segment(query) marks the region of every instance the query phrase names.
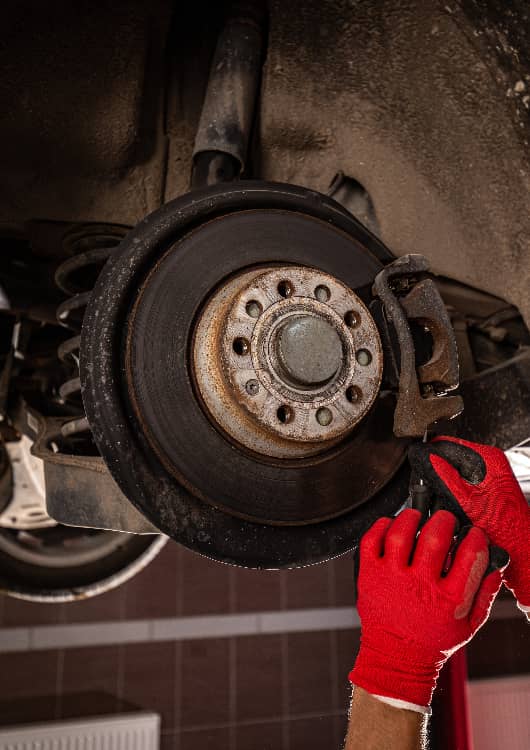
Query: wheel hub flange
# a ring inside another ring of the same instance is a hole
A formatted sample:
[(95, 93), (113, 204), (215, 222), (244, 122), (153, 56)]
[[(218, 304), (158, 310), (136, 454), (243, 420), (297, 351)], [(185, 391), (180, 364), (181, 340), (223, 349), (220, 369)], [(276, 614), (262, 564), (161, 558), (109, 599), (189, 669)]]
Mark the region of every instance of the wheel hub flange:
[(247, 449), (276, 458), (297, 458), (321, 453), (347, 435), (369, 411), (379, 391), (383, 364), (380, 338), (372, 316), (360, 298), (345, 285), (328, 274), (313, 268), (286, 265), (250, 269), (231, 278), (217, 289), (203, 308), (196, 325), (192, 356), (192, 368), (198, 392), (210, 417), (218, 427)]

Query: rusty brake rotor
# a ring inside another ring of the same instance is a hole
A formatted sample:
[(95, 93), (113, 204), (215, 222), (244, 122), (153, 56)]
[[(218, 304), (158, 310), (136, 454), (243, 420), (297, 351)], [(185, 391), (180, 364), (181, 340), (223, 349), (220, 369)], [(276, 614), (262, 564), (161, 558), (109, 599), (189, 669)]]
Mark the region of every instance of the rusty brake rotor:
[(199, 191), (164, 206), (129, 234), (98, 280), (84, 321), (81, 349), (81, 376), (86, 412), (100, 452), (125, 495), (156, 527), (189, 547), (220, 560), (255, 567), (297, 566), (332, 557), (354, 546), (364, 528), (383, 513), (391, 513), (402, 504), (409, 478), (404, 462), (408, 441), (392, 435), (395, 395), (380, 388), (383, 361), (380, 337), (369, 308), (374, 279), (393, 256), (342, 207), (322, 195), (298, 187), (247, 182)]

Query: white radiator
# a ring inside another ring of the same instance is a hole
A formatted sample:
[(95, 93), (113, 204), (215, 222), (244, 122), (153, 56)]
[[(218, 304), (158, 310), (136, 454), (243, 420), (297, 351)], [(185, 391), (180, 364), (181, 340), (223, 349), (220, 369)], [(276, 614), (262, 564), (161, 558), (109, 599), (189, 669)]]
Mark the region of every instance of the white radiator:
[(14, 727), (0, 728), (0, 750), (159, 750), (160, 718), (158, 714), (143, 712), (134, 714), (123, 714), (101, 718), (50, 723), (21, 725)]
[(530, 750), (530, 675), (473, 681), (468, 684), (474, 750), (498, 750), (502, 748), (509, 750)]

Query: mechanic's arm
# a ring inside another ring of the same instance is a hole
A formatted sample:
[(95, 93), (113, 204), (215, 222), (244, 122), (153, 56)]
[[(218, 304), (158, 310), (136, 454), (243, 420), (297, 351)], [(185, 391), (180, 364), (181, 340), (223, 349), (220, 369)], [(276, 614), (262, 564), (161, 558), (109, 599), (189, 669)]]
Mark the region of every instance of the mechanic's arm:
[(405, 710), (391, 706), (379, 700), (361, 688), (357, 686), (353, 692), (349, 727), (345, 750), (413, 750), (422, 750), (425, 746), (426, 737), (427, 717), (421, 713), (409, 710)]
[(423, 747), (425, 722), (439, 672), (448, 657), (470, 639), (485, 621), (501, 584), (501, 573), (496, 570), (485, 576), (490, 560), (488, 539), (480, 529), (472, 527), (460, 543), (449, 567), (448, 558), (454, 542), (456, 518), (444, 509), (433, 515), (418, 533), (422, 517), (418, 511), (407, 509), (394, 519), (380, 518), (361, 539), (357, 605), (361, 623), (361, 647), (350, 677), (354, 690), (346, 750), (386, 750), (418, 750)]
[(450, 437), (439, 437), (429, 443), (423, 443), (412, 446), (409, 451), (409, 458), (414, 470), (425, 479), (438, 503), (455, 514), (463, 524), (471, 523), (485, 531), (492, 544), (502, 547), (509, 555), (510, 561), (503, 578), (505, 584), (513, 593), (520, 609), (525, 611), (530, 620), (530, 508), (502, 450)]

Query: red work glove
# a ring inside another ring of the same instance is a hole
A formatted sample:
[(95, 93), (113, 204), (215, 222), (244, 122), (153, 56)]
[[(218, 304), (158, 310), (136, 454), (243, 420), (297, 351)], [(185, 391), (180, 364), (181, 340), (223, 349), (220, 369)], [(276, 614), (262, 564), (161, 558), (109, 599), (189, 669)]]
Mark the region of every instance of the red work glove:
[(503, 452), (499, 449), (485, 446), (450, 437), (440, 437), (427, 444), (420, 444), (410, 447), (409, 456), (413, 471), (420, 472), (431, 488), (433, 497), (439, 504), (457, 515), (465, 523), (472, 523), (484, 531), (492, 543), (506, 550), (511, 558), (504, 575), (505, 584), (512, 590), (522, 609), (530, 611), (530, 508)]
[(458, 547), (447, 575), (442, 575), (453, 542), (456, 520), (452, 514), (443, 510), (433, 515), (424, 526), (415, 542), (421, 519), (420, 511), (407, 509), (394, 519), (380, 518), (361, 539), (357, 605), (361, 623), (361, 647), (354, 667), (349, 677), (351, 682), (374, 695), (404, 701), (411, 708), (428, 707), (439, 671), (449, 656), (469, 640), (486, 620), (495, 597), (501, 585), (501, 575), (498, 569), (484, 577), (489, 564), (489, 548), (486, 536), (480, 529), (472, 527)]

